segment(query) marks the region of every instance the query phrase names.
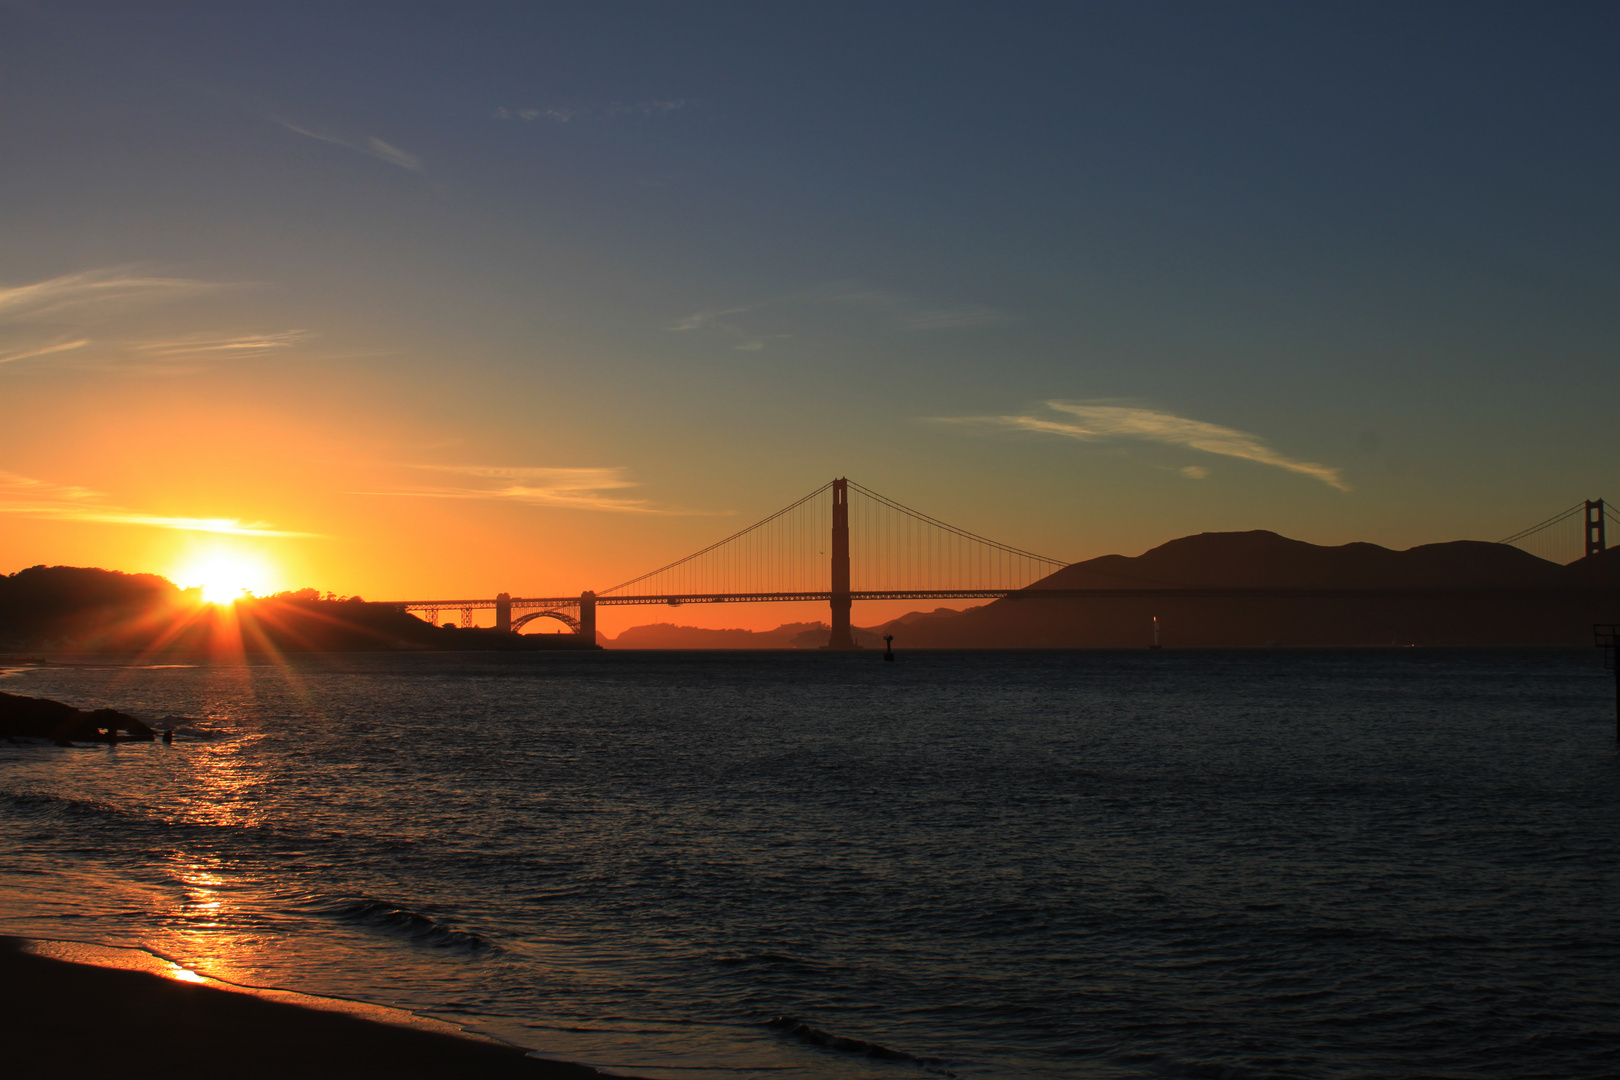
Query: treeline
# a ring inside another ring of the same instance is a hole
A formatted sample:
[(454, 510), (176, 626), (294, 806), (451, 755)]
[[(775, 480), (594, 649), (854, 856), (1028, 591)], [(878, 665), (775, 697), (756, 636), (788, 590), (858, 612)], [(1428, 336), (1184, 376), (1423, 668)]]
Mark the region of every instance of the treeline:
[(487, 629), (456, 629), (432, 626), (393, 606), (304, 589), (261, 598), (247, 597), (224, 607), (202, 603), (198, 590), (183, 590), (159, 575), (126, 573), (90, 568), (35, 566), (0, 578), (0, 649), (81, 653), (206, 654), (397, 650), (522, 650), (592, 646), (565, 635), (520, 635)]
[(91, 568), (37, 565), (0, 578), (0, 644), (10, 647), (37, 647), (56, 642), (90, 641), (121, 629), (127, 633), (142, 624), (199, 601), (195, 592), (188, 594), (163, 577), (152, 574), (134, 574)]

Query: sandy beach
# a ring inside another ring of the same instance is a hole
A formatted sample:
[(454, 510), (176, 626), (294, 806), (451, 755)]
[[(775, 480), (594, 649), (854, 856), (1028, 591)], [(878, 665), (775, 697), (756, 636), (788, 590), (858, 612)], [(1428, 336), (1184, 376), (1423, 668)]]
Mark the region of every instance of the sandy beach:
[(391, 1079), (466, 1077), (542, 1080), (585, 1080), (605, 1075), (589, 1067), (533, 1059), (517, 1048), (431, 1031), (417, 1030), (259, 998), (250, 993), (189, 984), (148, 973), (65, 962), (28, 953), (23, 939), (0, 937), (0, 1037), (4, 1043), (8, 1075), (19, 1078), (132, 1077), (328, 1078), (387, 1077)]

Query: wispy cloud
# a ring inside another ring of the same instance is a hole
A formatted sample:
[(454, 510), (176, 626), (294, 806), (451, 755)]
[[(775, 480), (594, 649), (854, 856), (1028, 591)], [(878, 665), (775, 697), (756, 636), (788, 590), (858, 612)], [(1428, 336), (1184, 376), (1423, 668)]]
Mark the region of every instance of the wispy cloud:
[(305, 341), (310, 336), (306, 331), (293, 330), (274, 333), (227, 336), (205, 336), (182, 338), (172, 340), (135, 342), (128, 346), (131, 352), (143, 357), (161, 359), (193, 359), (262, 356), (293, 347)]
[(225, 287), (218, 284), (191, 279), (145, 275), (126, 267), (112, 267), (60, 276), (25, 285), (0, 287), (0, 329), (7, 324), (36, 321), (68, 315), (81, 320), (87, 315), (101, 315), (124, 310), (133, 304), (145, 304), (186, 298)]
[(0, 498), (14, 498), (20, 495), (55, 502), (71, 503), (104, 498), (101, 492), (73, 485), (62, 485), (6, 471), (0, 471)]
[(760, 351), (768, 339), (786, 337), (786, 334), (762, 335), (755, 333), (731, 318), (765, 307), (769, 303), (752, 307), (738, 307), (696, 312), (679, 320), (669, 328), (676, 331), (708, 331), (730, 339), (734, 342), (733, 348), (739, 351)]
[(0, 470), (0, 514), (52, 520), (151, 527), (175, 530), (264, 537), (305, 538), (316, 534), (275, 529), (265, 522), (243, 522), (236, 519), (184, 517), (147, 514), (110, 505), (103, 493), (79, 486), (59, 484)]
[(841, 304), (864, 309), (892, 318), (902, 329), (919, 331), (961, 329), (1005, 325), (1017, 322), (1017, 318), (1009, 313), (983, 305), (974, 304), (951, 308), (931, 307), (904, 295), (847, 284), (834, 284), (804, 295), (818, 302), (828, 304)]
[(613, 102), (601, 105), (555, 105), (540, 107), (533, 106), (516, 108), (498, 107), (491, 114), (493, 119), (503, 121), (533, 122), (539, 120), (560, 124), (567, 124), (576, 120), (613, 120), (627, 118), (651, 118), (666, 115), (689, 107), (694, 103), (687, 99), (652, 99), (636, 102)]
[(422, 163), (420, 158), (373, 136), (354, 138), (301, 125), (281, 117), (271, 116), (272, 121), (285, 129), (310, 138), (340, 146), (365, 154), (407, 170), (417, 172), (422, 171)]
[[(1106, 404), (1047, 401), (1045, 406), (1063, 417), (1016, 415), (938, 418), (946, 422), (996, 425), (1092, 442), (1128, 439), (1185, 447), (1207, 453), (1246, 460), (1309, 476), (1341, 491), (1351, 490), (1336, 468), (1288, 457), (1269, 446), (1262, 437), (1227, 427), (1146, 408)], [(1190, 478), (1200, 479), (1208, 473), (1201, 466), (1189, 466), (1181, 472)]]
[(675, 515), (691, 512), (653, 506), (648, 500), (623, 498), (609, 493), (636, 487), (623, 468), (580, 468), (416, 465), (418, 469), (467, 477), (486, 482), (478, 485), (416, 487), (394, 491), (355, 492), (356, 494), (459, 499), (503, 500), (537, 505), (625, 513)]
[(874, 289), (850, 282), (836, 282), (820, 287), (764, 300), (754, 304), (698, 311), (677, 320), (669, 327), (674, 331), (707, 331), (733, 340), (738, 351), (758, 351), (770, 340), (794, 336), (786, 332), (766, 333), (760, 324), (804, 314), (809, 309), (839, 308), (877, 317), (879, 324), (891, 330), (927, 332), (957, 330), (1008, 325), (1020, 321), (1013, 314), (983, 305), (952, 307), (934, 307), (903, 295)]
[(34, 361), (88, 370), (171, 375), (200, 370), (205, 363), (233, 358), (274, 355), (303, 344), (312, 335), (298, 329), (256, 333), (190, 333), (157, 340), (119, 333), (134, 315), (157, 305), (205, 296), (234, 286), (188, 278), (157, 275), (129, 267), (110, 267), (84, 271), (20, 285), (0, 285), (0, 365)]
[(11, 353), (0, 353), (0, 364), (37, 358), (79, 349), (91, 343), (87, 339), (75, 340), (35, 346)]

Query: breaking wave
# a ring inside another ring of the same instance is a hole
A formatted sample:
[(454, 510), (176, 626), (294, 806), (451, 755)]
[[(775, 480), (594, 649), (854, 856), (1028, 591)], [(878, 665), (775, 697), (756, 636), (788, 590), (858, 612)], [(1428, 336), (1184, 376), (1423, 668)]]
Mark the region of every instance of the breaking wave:
[(485, 954), (499, 951), (498, 947), (486, 937), (475, 932), (459, 929), (426, 915), (379, 900), (362, 897), (311, 901), (307, 906), (318, 914), (352, 925), (362, 926), (383, 932), (421, 946), (451, 950), (468, 954)]
[(942, 1076), (955, 1077), (943, 1059), (916, 1056), (864, 1040), (836, 1035), (823, 1031), (791, 1016), (780, 1016), (766, 1022), (765, 1026), (805, 1044), (878, 1060), (910, 1063)]

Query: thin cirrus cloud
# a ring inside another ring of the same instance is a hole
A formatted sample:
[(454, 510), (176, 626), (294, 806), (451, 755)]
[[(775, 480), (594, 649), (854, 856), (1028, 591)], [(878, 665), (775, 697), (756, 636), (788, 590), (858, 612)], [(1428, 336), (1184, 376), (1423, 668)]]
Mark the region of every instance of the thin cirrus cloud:
[(270, 354), (299, 345), (310, 336), (306, 331), (292, 330), (274, 333), (226, 336), (211, 336), (183, 338), (173, 340), (136, 342), (128, 346), (131, 352), (142, 357), (156, 359), (194, 359), (240, 357)]
[(803, 316), (810, 311), (820, 311), (825, 319), (829, 310), (862, 314), (893, 330), (922, 332), (959, 330), (1010, 325), (1020, 321), (1013, 314), (983, 305), (940, 307), (926, 305), (904, 295), (874, 289), (850, 282), (835, 282), (820, 287), (772, 298), (753, 304), (694, 312), (670, 325), (672, 331), (701, 331), (732, 340), (737, 351), (760, 351), (769, 340), (793, 336), (786, 332), (767, 333), (762, 325)]
[(0, 364), (38, 358), (76, 350), (90, 344), (89, 339), (68, 340), (28, 347), (16, 352), (0, 353)]
[(129, 267), (109, 267), (60, 276), (20, 286), (0, 286), (0, 327), (70, 317), (77, 321), (123, 311), (133, 306), (183, 299), (224, 288), (219, 284), (190, 279), (143, 274)]
[(362, 138), (352, 138), (306, 127), (280, 117), (272, 116), (271, 120), (285, 129), (309, 138), (343, 147), (378, 159), (415, 173), (422, 171), (422, 162), (420, 158), (373, 136)]
[(243, 522), (236, 519), (169, 516), (143, 513), (108, 504), (103, 493), (79, 486), (58, 484), (0, 470), (0, 514), (62, 521), (137, 526), (185, 531), (261, 537), (308, 538), (317, 534), (275, 529), (265, 522)]
[(624, 468), (581, 468), (417, 465), (413, 468), (465, 477), (485, 483), (454, 486), (426, 486), (394, 491), (355, 492), (362, 495), (457, 499), (501, 500), (535, 505), (623, 513), (674, 515), (689, 512), (653, 506), (648, 500), (623, 498), (609, 493), (636, 487), (637, 483), (627, 478)]
[[(1343, 492), (1352, 490), (1336, 468), (1289, 457), (1269, 446), (1262, 437), (1227, 427), (1146, 408), (1106, 404), (1047, 401), (1046, 406), (1063, 418), (1022, 415), (939, 418), (950, 423), (989, 424), (1091, 442), (1135, 440), (1178, 446), (1275, 467), (1314, 478)], [(1202, 466), (1188, 466), (1179, 471), (1187, 477), (1200, 480), (1209, 474)]]
[(193, 334), (155, 340), (123, 337), (118, 328), (132, 312), (213, 293), (231, 286), (188, 278), (153, 275), (127, 266), (88, 270), (21, 285), (0, 286), (0, 365), (36, 360), (92, 370), (174, 374), (197, 370), (203, 362), (277, 354), (302, 344), (310, 335), (304, 330), (241, 334)]

